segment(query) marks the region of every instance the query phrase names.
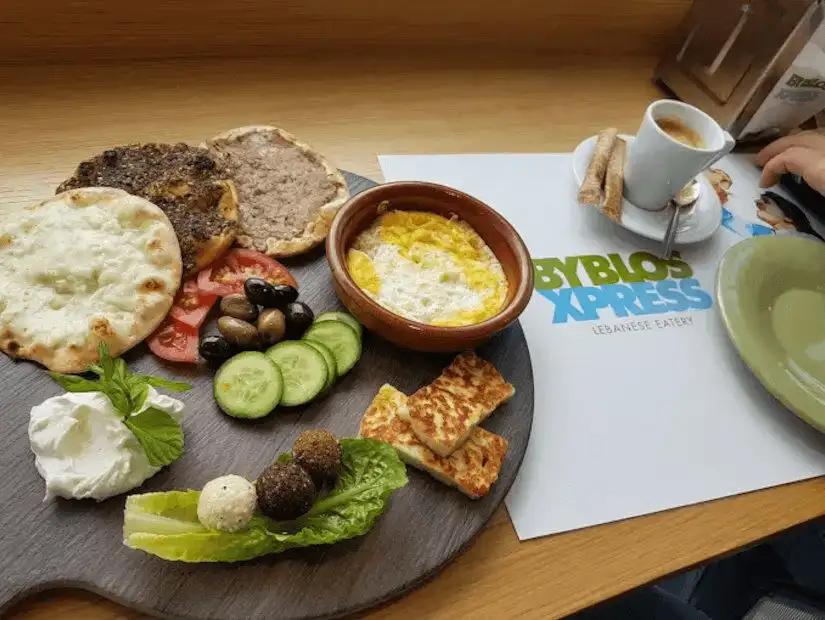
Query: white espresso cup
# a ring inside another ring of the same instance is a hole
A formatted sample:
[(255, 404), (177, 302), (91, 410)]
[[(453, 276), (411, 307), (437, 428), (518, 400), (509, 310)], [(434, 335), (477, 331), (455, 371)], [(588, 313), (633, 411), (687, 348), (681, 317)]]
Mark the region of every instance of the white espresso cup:
[[(638, 208), (653, 211), (663, 209), (680, 190), (697, 175), (733, 149), (736, 141), (709, 116), (697, 108), (679, 101), (660, 100), (651, 104), (646, 110), (639, 129), (629, 150), (624, 172), (624, 196)], [(660, 127), (657, 120), (673, 126), (675, 118), (676, 127), (688, 128), (684, 134), (698, 139), (689, 144), (675, 139)]]

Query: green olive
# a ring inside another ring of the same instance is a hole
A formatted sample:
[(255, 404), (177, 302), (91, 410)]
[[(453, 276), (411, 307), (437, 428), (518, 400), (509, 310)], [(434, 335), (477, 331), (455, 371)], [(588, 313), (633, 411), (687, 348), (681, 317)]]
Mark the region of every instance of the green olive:
[(269, 346), (281, 341), (284, 338), (286, 330), (286, 321), (284, 315), (280, 310), (274, 309), (265, 309), (258, 318), (257, 325), (258, 331), (262, 344)]
[(221, 313), (244, 321), (254, 321), (258, 315), (258, 311), (257, 306), (253, 304), (242, 294), (232, 294), (222, 298), (220, 304)]
[(244, 348), (250, 348), (255, 347), (258, 343), (258, 333), (254, 325), (245, 321), (229, 316), (223, 316), (218, 319), (217, 326), (219, 331), (229, 343)]

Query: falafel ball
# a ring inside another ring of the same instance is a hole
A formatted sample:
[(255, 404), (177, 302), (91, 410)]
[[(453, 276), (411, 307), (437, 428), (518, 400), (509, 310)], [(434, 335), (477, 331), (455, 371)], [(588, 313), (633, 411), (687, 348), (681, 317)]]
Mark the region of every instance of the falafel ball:
[(315, 500), (316, 490), (310, 475), (294, 462), (284, 463), (275, 462), (264, 470), (256, 482), (256, 490), (258, 507), (262, 513), (276, 520), (292, 520), (306, 513), (310, 508)]
[(342, 465), (342, 454), (340, 446), (334, 435), (325, 429), (311, 429), (301, 433), (293, 444), (293, 461), (307, 471), (319, 489), (326, 484), (334, 485), (341, 471)]

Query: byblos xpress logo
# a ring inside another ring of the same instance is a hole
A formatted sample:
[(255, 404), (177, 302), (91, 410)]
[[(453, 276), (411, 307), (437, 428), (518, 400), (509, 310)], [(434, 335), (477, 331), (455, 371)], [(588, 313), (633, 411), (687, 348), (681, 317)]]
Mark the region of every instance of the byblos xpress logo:
[(678, 258), (664, 260), (646, 252), (636, 252), (624, 258), (616, 252), (606, 255), (589, 255), (533, 259), (536, 290), (554, 305), (553, 323), (592, 321), (609, 318), (610, 313), (617, 318), (706, 310), (712, 306), (712, 296), (702, 288), (689, 264)]

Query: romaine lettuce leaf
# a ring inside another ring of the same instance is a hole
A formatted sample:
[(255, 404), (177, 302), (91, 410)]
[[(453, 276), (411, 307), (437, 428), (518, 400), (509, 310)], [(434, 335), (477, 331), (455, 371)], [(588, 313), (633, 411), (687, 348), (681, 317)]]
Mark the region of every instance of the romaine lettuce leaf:
[(369, 439), (341, 439), (343, 470), (335, 489), (318, 499), (308, 513), (295, 521), (277, 522), (258, 514), (254, 515), (247, 530), (233, 533), (210, 530), (199, 524), (197, 516), (198, 491), (175, 491), (134, 495), (127, 498), (124, 516), (124, 544), (168, 560), (191, 562), (226, 562), (246, 560), (270, 553), (279, 553), (291, 548), (334, 543), (367, 533), (386, 508), (389, 496), (397, 489), (407, 485), (406, 469), (393, 448), (385, 443)]

